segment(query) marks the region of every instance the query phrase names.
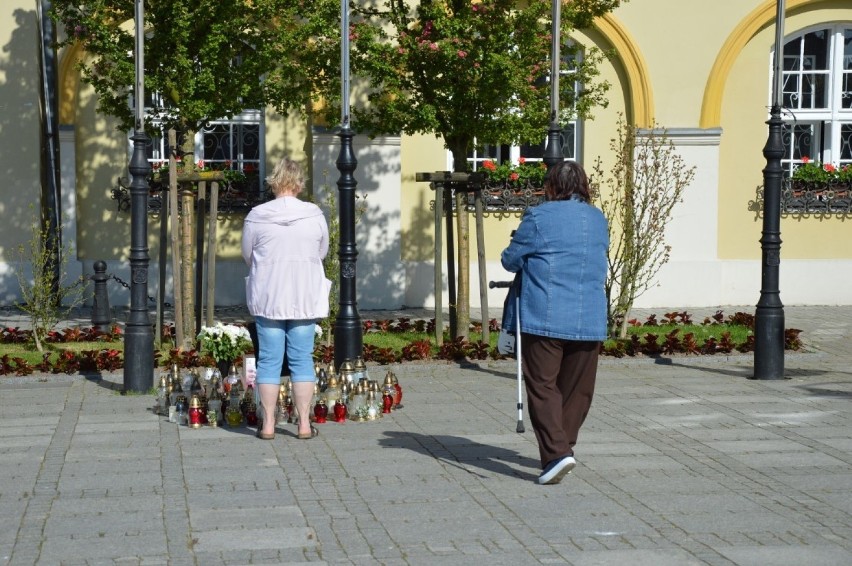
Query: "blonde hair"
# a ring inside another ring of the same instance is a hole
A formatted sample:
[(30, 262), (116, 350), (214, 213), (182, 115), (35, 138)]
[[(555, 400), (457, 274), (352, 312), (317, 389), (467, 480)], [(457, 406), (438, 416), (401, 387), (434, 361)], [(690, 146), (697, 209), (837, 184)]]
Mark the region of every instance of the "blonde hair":
[(278, 162), (270, 175), (266, 177), (266, 181), (273, 193), (277, 196), (282, 194), (297, 195), (304, 189), (305, 181), (305, 176), (301, 166), (296, 162), (285, 157)]

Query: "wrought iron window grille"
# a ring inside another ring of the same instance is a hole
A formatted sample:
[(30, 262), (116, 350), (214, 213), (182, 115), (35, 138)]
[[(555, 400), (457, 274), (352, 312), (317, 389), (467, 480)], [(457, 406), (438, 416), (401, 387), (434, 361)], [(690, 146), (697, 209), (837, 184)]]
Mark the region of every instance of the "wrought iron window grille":
[[(835, 183), (831, 184), (808, 184), (794, 181), (788, 178), (782, 180), (781, 209), (782, 216), (800, 219), (813, 217), (818, 218), (838, 217), (846, 219), (852, 217), (852, 185)], [(764, 186), (757, 186), (755, 200), (749, 202), (749, 210), (756, 213), (756, 218), (762, 218), (764, 203)]]
[[(529, 208), (537, 205), (545, 200), (543, 187), (538, 186), (528, 182), (480, 180), (472, 174), (472, 180), (467, 182), (449, 181), (433, 182), (433, 189), (444, 187), (450, 189), (450, 204), (453, 214), (457, 213), (455, 195), (458, 190), (466, 193), (465, 208), (466, 212), (474, 212), (476, 194), (481, 193), (484, 214), (502, 217), (521, 214)], [(430, 200), (430, 210), (434, 211), (435, 201)]]
[[(255, 206), (271, 200), (274, 195), (267, 189), (260, 193), (257, 189), (258, 185), (256, 180), (236, 181), (226, 181), (218, 181), (219, 185), (217, 212), (220, 215), (246, 214)], [(168, 198), (169, 187), (167, 182), (149, 178), (148, 214), (152, 216), (160, 215)], [(117, 201), (117, 208), (119, 212), (125, 213), (130, 211), (129, 179), (120, 176), (116, 181), (116, 185), (111, 191), (111, 199)], [(206, 198), (204, 202), (205, 210), (209, 213), (210, 199)], [(195, 208), (197, 211), (199, 200), (195, 199)], [(179, 212), (181, 205), (181, 198), (178, 202)]]

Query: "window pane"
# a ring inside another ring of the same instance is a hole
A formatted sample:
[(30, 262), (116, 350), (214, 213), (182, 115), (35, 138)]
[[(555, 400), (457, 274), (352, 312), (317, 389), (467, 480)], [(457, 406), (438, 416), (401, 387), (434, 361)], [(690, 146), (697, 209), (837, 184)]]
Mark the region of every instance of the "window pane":
[(543, 158), (546, 147), (546, 140), (538, 144), (524, 144), (520, 146), (520, 156), (526, 159), (539, 160)]
[(812, 70), (829, 70), (829, 30), (820, 30), (808, 33), (803, 38), (803, 70), (807, 71)]
[(168, 161), (168, 155), (165, 140), (161, 130), (158, 134), (151, 135), (148, 142), (145, 147), (146, 151), (146, 156), (149, 162), (154, 163), (162, 163)]
[(822, 74), (802, 74), (800, 108), (813, 109), (828, 107), (826, 81), (828, 75)]
[(784, 47), (783, 71), (801, 71), (801, 50), (802, 38), (797, 38), (797, 39), (787, 42)]
[[(576, 124), (572, 122), (566, 125), (562, 130), (560, 134), (560, 141), (563, 157), (572, 160), (576, 158)], [(520, 147), (520, 156), (526, 159), (533, 160), (540, 160), (544, 158), (547, 147), (547, 137), (540, 144), (525, 144)]]
[(783, 97), (782, 104), (786, 107), (796, 109), (823, 109), (829, 107), (828, 92), (828, 84), (830, 64), (830, 30), (825, 29), (808, 33), (786, 43), (784, 47), (783, 72)]
[(842, 124), (841, 127), (839, 155), (838, 164), (852, 163), (852, 124)]
[(233, 137), (227, 124), (215, 124), (203, 130), (203, 158), (205, 163), (222, 162), (229, 158), (233, 145)]
[(576, 146), (576, 123), (570, 123), (564, 127), (561, 134), (562, 152), (563, 157), (570, 160), (575, 160), (577, 155)]
[(814, 161), (820, 161), (819, 148), (816, 143), (817, 137), (815, 134), (815, 124), (794, 124), (786, 123), (783, 128), (783, 139), (785, 151), (783, 161), (788, 162), (800, 163), (804, 157)]
[(796, 74), (784, 74), (782, 88), (783, 96), (782, 105), (786, 108), (799, 108), (800, 75)]
[(499, 146), (488, 144), (475, 149), (470, 155), (471, 158), (477, 160), (482, 160), (486, 159), (497, 160), (499, 156), (498, 157), (498, 152)]
[(220, 165), (243, 171), (248, 164), (250, 170), (254, 170), (259, 162), (260, 150), (259, 125), (254, 124), (230, 123), (212, 124), (202, 131), (203, 135), (203, 158), (206, 165), (213, 166)]
[(467, 160), (472, 171), (476, 171), (480, 169), (484, 161), (489, 160), (499, 164), (510, 159), (510, 146), (506, 145), (500, 145), (486, 144), (479, 147), (475, 147), (473, 151), (468, 153)]

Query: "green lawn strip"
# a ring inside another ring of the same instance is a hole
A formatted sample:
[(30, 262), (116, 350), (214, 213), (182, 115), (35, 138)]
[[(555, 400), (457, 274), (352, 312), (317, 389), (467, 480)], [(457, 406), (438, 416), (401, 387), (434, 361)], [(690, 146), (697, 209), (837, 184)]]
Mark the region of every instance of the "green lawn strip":
[(723, 324), (699, 325), (686, 325), (670, 324), (668, 325), (628, 327), (628, 335), (635, 334), (642, 338), (650, 333), (658, 335), (658, 343), (663, 343), (666, 336), (674, 330), (678, 330), (677, 336), (682, 339), (687, 333), (692, 333), (697, 343), (702, 346), (708, 338), (712, 337), (719, 340), (724, 332), (729, 332), (734, 343), (738, 345), (744, 343), (749, 335), (753, 333), (751, 329), (743, 325)]
[[(724, 332), (729, 332), (733, 343), (737, 345), (744, 343), (752, 331), (746, 326), (721, 323), (710, 325), (664, 325), (628, 327), (628, 335), (636, 334), (643, 342), (648, 334), (656, 334), (659, 345), (664, 343), (667, 335), (674, 330), (678, 330), (677, 337), (681, 340), (687, 333), (692, 333), (696, 343), (700, 346), (711, 336), (718, 341)], [(410, 331), (401, 332), (387, 331), (368, 331), (363, 334), (363, 344), (382, 349), (389, 349), (398, 354), (412, 342), (426, 340), (430, 342), (433, 355), (439, 351), (433, 333)], [(124, 340), (110, 342), (99, 341), (91, 342), (49, 343), (46, 348), (52, 362), (56, 360), (60, 352), (68, 350), (76, 352), (92, 350), (124, 350)], [(31, 346), (26, 344), (1, 344), (0, 355), (7, 354), (12, 358), (21, 358), (31, 365), (42, 363), (42, 355)], [(498, 332), (490, 332), (490, 348), (496, 348)], [(468, 339), (473, 343), (482, 339), (479, 332), (471, 332)], [(166, 359), (170, 345), (163, 345), (161, 359)], [(605, 342), (605, 347), (611, 347), (616, 341), (612, 339)], [(449, 334), (445, 333), (444, 342), (450, 341)]]

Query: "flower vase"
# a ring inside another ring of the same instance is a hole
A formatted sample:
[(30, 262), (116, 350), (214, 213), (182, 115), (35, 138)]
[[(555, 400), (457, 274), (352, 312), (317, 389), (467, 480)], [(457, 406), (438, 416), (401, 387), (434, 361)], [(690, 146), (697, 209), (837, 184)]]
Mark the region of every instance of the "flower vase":
[(216, 362), (216, 366), (219, 370), (224, 379), (229, 374), (232, 363), (233, 365), (233, 360), (221, 360)]

